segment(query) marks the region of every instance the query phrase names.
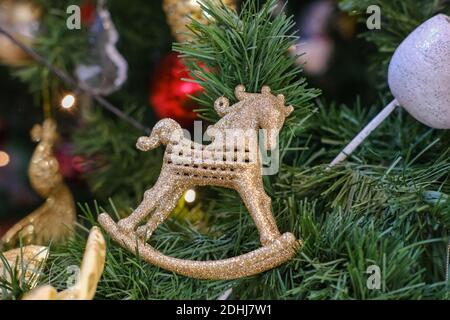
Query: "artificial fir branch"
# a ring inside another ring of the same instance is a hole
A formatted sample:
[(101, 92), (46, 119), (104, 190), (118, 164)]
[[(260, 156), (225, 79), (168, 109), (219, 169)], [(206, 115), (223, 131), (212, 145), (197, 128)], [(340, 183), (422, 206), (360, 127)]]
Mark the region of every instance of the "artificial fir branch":
[(226, 96), (234, 102), (234, 88), (240, 84), (244, 84), (249, 92), (260, 92), (262, 86), (269, 85), (275, 93), (285, 94), (287, 103), (295, 106), (295, 120), (299, 121), (311, 113), (312, 105), (311, 101), (319, 95), (319, 90), (308, 88), (305, 79), (301, 77), (301, 68), (295, 65), (295, 58), (289, 55), (289, 50), (297, 39), (293, 18), (284, 14), (272, 15), (272, 10), (277, 6), (277, 1), (269, 0), (259, 9), (255, 1), (245, 1), (239, 14), (233, 10), (223, 5), (215, 5), (211, 0), (206, 0), (200, 3), (210, 23), (205, 25), (193, 20), (190, 26), (195, 40), (191, 42), (175, 44), (173, 48), (181, 54), (195, 79), (205, 90), (205, 94), (197, 99), (202, 108), (198, 110), (205, 119), (216, 121), (218, 117), (213, 108), (213, 102), (217, 97)]
[(405, 37), (426, 20), (439, 12), (450, 13), (450, 9), (447, 0), (417, 0), (413, 1), (409, 0), (343, 0), (338, 3), (342, 10), (357, 16), (361, 23), (365, 25), (368, 15), (365, 13), (368, 7), (374, 5), (379, 6), (381, 10), (381, 29), (377, 30), (368, 30), (360, 35), (368, 41), (374, 44), (377, 52), (371, 55), (372, 62), (370, 71), (378, 76), (376, 80), (379, 87), (382, 88), (386, 86), (387, 68), (390, 60), (395, 50)]
[[(81, 5), (82, 0), (36, 0), (36, 6), (41, 10), (43, 18), (39, 23), (39, 33), (33, 41), (33, 50), (39, 55), (45, 57), (48, 62), (64, 72), (74, 69), (76, 63), (82, 60), (85, 54), (88, 42), (84, 40), (86, 36), (86, 29), (76, 30), (69, 30), (66, 26), (66, 8), (70, 5)], [(37, 101), (42, 100), (42, 83), (48, 80), (48, 85), (51, 90), (52, 104), (57, 102), (64, 85), (58, 77), (50, 77), (46, 80), (48, 73), (47, 67), (36, 61), (32, 62), (14, 70), (13, 74), (28, 85), (30, 93), (34, 95)]]
[(62, 81), (66, 85), (77, 91), (81, 91), (93, 99), (98, 104), (118, 117), (123, 121), (127, 122), (131, 125), (145, 133), (150, 133), (150, 130), (131, 117), (121, 111), (102, 96), (95, 93), (89, 87), (82, 83), (77, 81), (67, 73), (36, 52), (31, 48), (27, 46), (19, 40), (10, 32), (0, 27), (0, 32), (16, 45), (26, 52), (34, 61), (46, 69), (45, 75), (50, 72)]
[[(74, 142), (76, 147), (75, 152), (85, 159), (84, 169), (86, 178), (92, 192), (100, 199), (106, 199), (113, 195), (123, 216), (129, 214), (131, 206), (140, 201), (144, 190), (156, 181), (162, 161), (162, 150), (159, 149), (151, 153), (141, 152), (135, 148), (136, 138), (141, 135), (140, 131), (134, 128), (132, 130), (127, 122), (118, 122), (116, 118), (106, 117), (103, 111), (93, 109), (86, 113), (84, 117), (85, 123), (84, 127), (73, 135)], [(129, 114), (143, 124), (144, 120), (144, 108), (128, 107), (124, 108), (126, 114)], [(124, 177), (119, 179), (116, 177)]]
[[(320, 299), (402, 299), (449, 298), (444, 278), (444, 264), (447, 245), (446, 232), (450, 226), (448, 134), (427, 129), (400, 111), (385, 123), (346, 166), (325, 171), (324, 166), (373, 114), (375, 108), (365, 108), (358, 103), (352, 107), (321, 103), (317, 114), (301, 122), (311, 112), (306, 108), (297, 108), (297, 116), (289, 122), (291, 130), (285, 130), (282, 152), (289, 150), (278, 176), (271, 178), (267, 186), (273, 201), (273, 209), (281, 230), (291, 230), (305, 242), (305, 247), (294, 260), (279, 268), (254, 277), (233, 281), (202, 281), (170, 274), (141, 261), (108, 240), (107, 266), (98, 288), (97, 298), (112, 299), (214, 299), (227, 289), (233, 286), (233, 298)], [(198, 73), (197, 82), (205, 76), (218, 86), (206, 87), (202, 114), (211, 121), (217, 117), (210, 108), (212, 99), (224, 94), (231, 98), (231, 89), (242, 80), (256, 91), (262, 82), (248, 78), (248, 72), (239, 74), (236, 66), (256, 66), (255, 61), (272, 61), (271, 52), (252, 46), (249, 37), (255, 33), (239, 29), (242, 25), (255, 27), (253, 19), (270, 29), (274, 24), (270, 23), (270, 8), (256, 14), (249, 3), (240, 16), (223, 8), (211, 7), (205, 2), (215, 20), (210, 26), (193, 25), (192, 30), (198, 33), (199, 42), (175, 46), (189, 58), (191, 68)], [(219, 195), (204, 201), (209, 204), (210, 226), (206, 233), (201, 233), (187, 222), (172, 219), (155, 231), (154, 246), (167, 254), (188, 259), (217, 259), (252, 250), (258, 246), (258, 234), (245, 208), (233, 192), (224, 191)], [(52, 251), (48, 267), (49, 281), (62, 289), (66, 284), (66, 267), (78, 264), (85, 246), (85, 234), (81, 232), (68, 245)], [(277, 90), (289, 92), (290, 102), (305, 99), (306, 105), (317, 92), (275, 83), (270, 84)], [(87, 150), (108, 151), (111, 135), (120, 138), (113, 123), (104, 124), (102, 138), (98, 149), (81, 136)], [(368, 290), (366, 268), (373, 264), (379, 265), (383, 273), (383, 283), (380, 290)], [(227, 57), (237, 57), (233, 51), (238, 48), (253, 52), (256, 60), (230, 61), (230, 78), (226, 77)], [(87, 218), (86, 224), (95, 224), (95, 216), (104, 210), (83, 206), (81, 211)], [(122, 170), (116, 177), (106, 176), (100, 180), (103, 184), (117, 180), (117, 187), (125, 177)], [(424, 12), (434, 12), (434, 3), (424, 3)], [(416, 0), (403, 1), (405, 8), (415, 8)], [(245, 45), (227, 43), (228, 39), (241, 39)], [(273, 59), (284, 65), (286, 60), (275, 55)], [(270, 44), (269, 40), (256, 37), (256, 42)], [(209, 67), (206, 71), (198, 64), (199, 59)], [(124, 158), (135, 159), (136, 155), (124, 153)], [(99, 118), (91, 123), (100, 125), (105, 119)], [(395, 30), (392, 20), (387, 20), (386, 24)], [(393, 48), (398, 43), (387, 39)], [(215, 23), (221, 20), (227, 28)], [(291, 81), (300, 83), (296, 75)], [(225, 33), (229, 38), (221, 40)], [(261, 50), (265, 57), (257, 54)]]

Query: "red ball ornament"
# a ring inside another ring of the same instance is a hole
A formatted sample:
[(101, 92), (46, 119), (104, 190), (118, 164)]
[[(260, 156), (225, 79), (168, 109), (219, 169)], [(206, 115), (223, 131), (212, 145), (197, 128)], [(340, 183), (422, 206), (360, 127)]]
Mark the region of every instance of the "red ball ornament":
[(192, 125), (197, 116), (193, 111), (198, 105), (189, 97), (203, 92), (203, 88), (199, 84), (185, 81), (181, 79), (192, 79), (187, 68), (176, 53), (172, 53), (165, 57), (156, 69), (150, 89), (150, 95), (149, 99), (150, 103), (153, 107), (156, 114), (159, 118), (171, 118), (177, 121), (183, 126), (188, 127)]
[(79, 171), (73, 164), (74, 155), (73, 154), (73, 150), (74, 148), (72, 144), (68, 142), (64, 142), (58, 146), (55, 151), (55, 155), (58, 161), (59, 165), (60, 172), (66, 180), (72, 180), (78, 180), (83, 171)]
[(96, 7), (92, 0), (85, 0), (82, 5), (81, 8), (81, 22), (86, 26), (90, 26), (94, 22), (96, 15)]

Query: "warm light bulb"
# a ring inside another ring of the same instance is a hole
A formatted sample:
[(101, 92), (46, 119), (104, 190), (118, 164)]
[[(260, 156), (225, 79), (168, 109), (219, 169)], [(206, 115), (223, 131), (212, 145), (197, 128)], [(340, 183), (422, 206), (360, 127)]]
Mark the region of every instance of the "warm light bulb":
[(75, 96), (71, 94), (66, 94), (61, 101), (61, 104), (62, 108), (67, 109), (69, 109), (73, 107), (76, 101)]
[(194, 190), (190, 189), (185, 193), (185, 201), (188, 203), (193, 203), (196, 199), (196, 192)]
[(5, 152), (4, 151), (0, 151), (0, 167), (4, 167), (8, 165), (10, 161), (10, 156)]

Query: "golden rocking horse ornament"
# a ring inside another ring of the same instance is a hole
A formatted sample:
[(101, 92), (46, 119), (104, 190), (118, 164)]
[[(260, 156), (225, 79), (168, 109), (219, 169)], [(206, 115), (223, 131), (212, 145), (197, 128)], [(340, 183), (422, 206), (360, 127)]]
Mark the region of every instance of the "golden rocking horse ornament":
[[(228, 99), (222, 97), (216, 100), (214, 107), (222, 119), (208, 129), (207, 134), (212, 137), (212, 143), (205, 146), (185, 138), (179, 124), (171, 119), (164, 119), (158, 122), (149, 137), (140, 137), (137, 143), (137, 148), (143, 151), (149, 151), (163, 144), (167, 146), (160, 176), (154, 186), (145, 192), (143, 201), (130, 216), (116, 223), (106, 214), (99, 215), (99, 222), (117, 243), (131, 252), (138, 252), (139, 256), (147, 262), (182, 275), (202, 279), (233, 279), (249, 276), (272, 269), (291, 259), (301, 244), (292, 233), (280, 234), (272, 213), (270, 197), (265, 193), (262, 181), (261, 164), (257, 138), (259, 129), (264, 129), (266, 149), (271, 150), (276, 137), (283, 126), (286, 118), (293, 110), (292, 106), (285, 107), (285, 99), (283, 95), (273, 96), (269, 87), (265, 86), (260, 94), (245, 92), (245, 87), (241, 85), (235, 88), (235, 96), (240, 101), (230, 107)], [(145, 243), (157, 227), (168, 218), (180, 198), (186, 190), (195, 186), (206, 186), (208, 185), (219, 186), (234, 189), (239, 193), (259, 231), (262, 248), (233, 258), (213, 261), (203, 261), (183, 260), (167, 256)], [(141, 224), (147, 217), (147, 223)]]

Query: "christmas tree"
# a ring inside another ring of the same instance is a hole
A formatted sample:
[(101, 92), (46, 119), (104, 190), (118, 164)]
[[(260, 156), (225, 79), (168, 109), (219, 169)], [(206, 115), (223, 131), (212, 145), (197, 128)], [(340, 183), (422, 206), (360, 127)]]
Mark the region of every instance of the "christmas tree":
[[(95, 295), (96, 299), (216, 299), (225, 296), (236, 299), (448, 299), (448, 230), (450, 225), (448, 172), (450, 167), (447, 130), (432, 129), (413, 118), (405, 109), (399, 108), (344, 162), (331, 168), (327, 165), (343, 148), (393, 97), (387, 83), (389, 63), (397, 47), (414, 29), (437, 14), (450, 12), (448, 1), (407, 0), (403, 1), (310, 1), (328, 12), (321, 43), (333, 48), (335, 54), (323, 72), (308, 71), (308, 61), (316, 58), (311, 54), (301, 55), (299, 34), (313, 42), (316, 31), (305, 32), (292, 13), (314, 14), (313, 7), (269, 1), (246, 0), (240, 3), (205, 0), (195, 7), (200, 15), (193, 14), (187, 0), (181, 13), (188, 28), (169, 1), (110, 1), (37, 1), (26, 2), (39, 11), (39, 29), (30, 43), (22, 42), (36, 54), (19, 65), (3, 59), (0, 127), (25, 138), (33, 124), (42, 122), (44, 117), (56, 119), (59, 132), (71, 152), (58, 157), (61, 170), (65, 159), (71, 163), (61, 174), (70, 187), (77, 205), (78, 223), (74, 234), (66, 243), (51, 243), (48, 258), (35, 285), (10, 269), (11, 276), (1, 278), (2, 299), (21, 299), (35, 286), (49, 284), (59, 291), (67, 289), (68, 268), (80, 265), (88, 237), (88, 230), (98, 225), (98, 215), (107, 211), (116, 221), (129, 216), (158, 179), (163, 161), (163, 147), (147, 152), (136, 150), (136, 139), (149, 133), (160, 118), (172, 117), (193, 133), (194, 116), (205, 124), (215, 124), (223, 115), (214, 108), (217, 98), (227, 97), (231, 105), (240, 102), (234, 88), (244, 84), (248, 93), (260, 93), (263, 86), (270, 86), (273, 95), (284, 94), (286, 104), (294, 107), (279, 135), (279, 167), (276, 174), (263, 175), (264, 190), (271, 199), (271, 210), (281, 233), (292, 232), (303, 244), (293, 258), (271, 270), (248, 277), (229, 280), (197, 279), (177, 274), (146, 262), (133, 252), (125, 250), (105, 232), (106, 262)], [(239, 194), (232, 190), (215, 187), (193, 188), (179, 201), (170, 218), (157, 228), (151, 238), (151, 246), (169, 256), (188, 260), (207, 261), (230, 258), (258, 249), (261, 245), (258, 230)], [(17, 206), (5, 195), (1, 219), (18, 220), (12, 211), (31, 212), (37, 200)], [(368, 6), (380, 8), (380, 28), (367, 29)], [(116, 45), (111, 29), (101, 23), (108, 12), (119, 37)], [(75, 3), (80, 9), (80, 28), (69, 28), (69, 21), (76, 25), (76, 12), (67, 9)], [(0, 136), (0, 150), (14, 142)], [(26, 181), (26, 164), (17, 164), (22, 177)], [(31, 143), (22, 142), (25, 154), (30, 154)], [(99, 70), (103, 73), (94, 79), (87, 70)], [(106, 47), (118, 45), (111, 56)], [(126, 81), (118, 81), (125, 69)], [(188, 10), (191, 18), (183, 16)]]

